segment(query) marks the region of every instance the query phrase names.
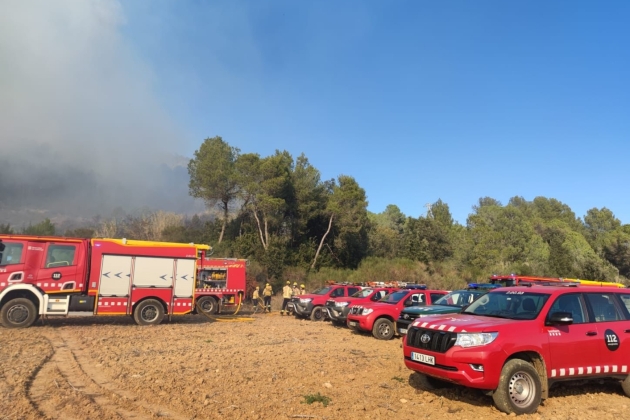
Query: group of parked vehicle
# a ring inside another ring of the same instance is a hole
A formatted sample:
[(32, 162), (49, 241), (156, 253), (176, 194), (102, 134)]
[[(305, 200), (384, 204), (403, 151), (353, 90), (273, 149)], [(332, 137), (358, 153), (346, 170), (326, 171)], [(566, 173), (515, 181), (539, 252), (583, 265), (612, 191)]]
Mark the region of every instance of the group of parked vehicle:
[(493, 399), (497, 408), (506, 413), (525, 414), (535, 412), (554, 384), (569, 380), (610, 380), (620, 382), (624, 393), (630, 398), (630, 290), (620, 283), (510, 275), (490, 277), (489, 283), (473, 283), (456, 291), (430, 290), (424, 285), (408, 285), (401, 287), (364, 287), (346, 284), (331, 284), (310, 294), (294, 297), (291, 303), (295, 316), (321, 320), (328, 319), (337, 325), (346, 325), (353, 330), (369, 332), (378, 339), (389, 340), (397, 334), (402, 336), (404, 364), (416, 373), (424, 389), (443, 387), (453, 383), (482, 390)]

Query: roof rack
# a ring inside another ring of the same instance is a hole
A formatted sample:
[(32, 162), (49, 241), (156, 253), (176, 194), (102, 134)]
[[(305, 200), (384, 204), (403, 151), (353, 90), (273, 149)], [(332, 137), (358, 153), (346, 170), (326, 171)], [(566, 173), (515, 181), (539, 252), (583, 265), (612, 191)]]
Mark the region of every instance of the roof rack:
[(501, 284), (483, 283), (469, 283), (467, 286), (468, 289), (493, 289), (503, 287)]
[(576, 282), (550, 282), (536, 281), (534, 282), (522, 282), (518, 285), (525, 287), (540, 286), (565, 287), (577, 287), (581, 285), (580, 283)]
[(408, 284), (402, 288), (405, 289), (414, 289), (425, 290), (427, 289), (427, 285), (425, 284)]

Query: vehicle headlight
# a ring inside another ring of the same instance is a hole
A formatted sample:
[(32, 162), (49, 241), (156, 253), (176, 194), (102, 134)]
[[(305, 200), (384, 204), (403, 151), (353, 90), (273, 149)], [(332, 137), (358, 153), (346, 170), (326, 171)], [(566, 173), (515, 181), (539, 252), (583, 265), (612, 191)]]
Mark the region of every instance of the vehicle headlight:
[(497, 337), (499, 332), (494, 332), (490, 333), (458, 333), (456, 341), (454, 345), (466, 348), (479, 346), (483, 346), (492, 343)]
[(369, 308), (364, 308), (362, 312), (362, 315), (368, 315), (373, 312), (373, 309)]
[(350, 303), (348, 302), (337, 302), (336, 301), (335, 306), (340, 307), (344, 307), (348, 305)]
[(313, 300), (310, 298), (300, 298), (300, 303), (304, 303), (305, 304), (310, 302)]

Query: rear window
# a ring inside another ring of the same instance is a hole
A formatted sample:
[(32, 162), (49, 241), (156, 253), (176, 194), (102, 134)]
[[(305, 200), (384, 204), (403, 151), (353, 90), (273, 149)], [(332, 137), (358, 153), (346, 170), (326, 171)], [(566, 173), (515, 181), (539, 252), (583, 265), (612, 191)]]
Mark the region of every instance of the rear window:
[(5, 265), (18, 264), (21, 262), (23, 249), (23, 244), (19, 243), (12, 243), (2, 242), (5, 246), (4, 251), (0, 255), (0, 265), (4, 266)]
[(534, 320), (539, 314), (549, 297), (550, 294), (514, 291), (489, 292), (476, 300), (463, 312), (469, 314), (495, 317), (500, 318), (520, 320)]

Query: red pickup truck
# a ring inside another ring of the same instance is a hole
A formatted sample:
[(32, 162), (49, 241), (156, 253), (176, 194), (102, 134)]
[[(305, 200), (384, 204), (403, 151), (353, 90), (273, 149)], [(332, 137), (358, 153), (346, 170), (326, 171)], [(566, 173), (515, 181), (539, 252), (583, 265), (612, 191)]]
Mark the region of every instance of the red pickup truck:
[(388, 295), (376, 302), (372, 302), (360, 305), (352, 305), (347, 318), (347, 324), (349, 328), (358, 331), (371, 331), (374, 337), (384, 340), (388, 340), (394, 337), (395, 333), (395, 322), (399, 317), (400, 313), (404, 307), (429, 305), (448, 293), (447, 291), (433, 290), (426, 290), (426, 286), (410, 285), (403, 289), (392, 293)]
[(352, 305), (360, 305), (372, 302), (376, 302), (391, 293), (400, 289), (397, 288), (388, 287), (381, 287), (377, 288), (365, 288), (348, 297), (338, 297), (327, 299), (325, 307), (328, 313), (328, 317), (332, 322), (334, 324), (346, 324), (348, 314)]
[(296, 317), (309, 318), (314, 321), (320, 321), (325, 319), (327, 315), (325, 307), (326, 302), (329, 298), (342, 297), (349, 297), (363, 288), (361, 286), (341, 284), (334, 284), (319, 289), (309, 294), (293, 296), (289, 304), (289, 310), (293, 310)]

